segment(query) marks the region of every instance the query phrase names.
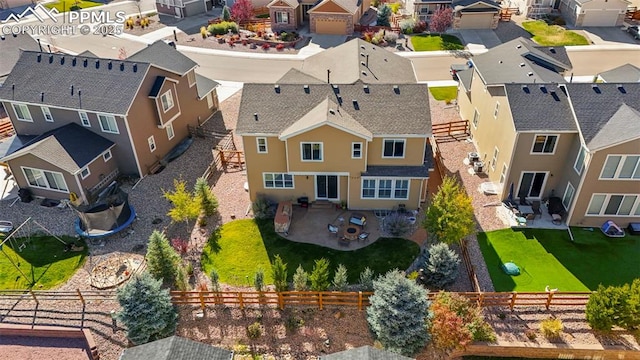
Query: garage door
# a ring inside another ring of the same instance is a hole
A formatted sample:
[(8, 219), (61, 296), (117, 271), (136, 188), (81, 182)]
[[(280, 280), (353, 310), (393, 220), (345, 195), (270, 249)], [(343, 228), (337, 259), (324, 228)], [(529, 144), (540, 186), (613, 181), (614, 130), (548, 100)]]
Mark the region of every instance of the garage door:
[(347, 21), (342, 19), (318, 19), (316, 22), (316, 33), (319, 34), (347, 35)]
[(461, 29), (491, 29), (493, 17), (493, 13), (483, 13), (479, 14), (467, 13), (463, 13), (461, 19), (459, 27)]
[(602, 27), (606, 27), (615, 26), (618, 18), (619, 10), (594, 10), (592, 11), (586, 10), (582, 23), (583, 27), (589, 26)]

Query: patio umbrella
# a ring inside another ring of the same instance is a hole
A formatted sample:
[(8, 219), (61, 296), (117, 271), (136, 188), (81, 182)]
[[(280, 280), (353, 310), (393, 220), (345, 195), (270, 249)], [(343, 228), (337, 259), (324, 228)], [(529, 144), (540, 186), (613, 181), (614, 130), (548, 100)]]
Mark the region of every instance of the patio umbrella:
[(513, 196), (514, 188), (514, 184), (513, 181), (510, 185), (509, 192), (507, 200), (512, 203), (513, 203)]

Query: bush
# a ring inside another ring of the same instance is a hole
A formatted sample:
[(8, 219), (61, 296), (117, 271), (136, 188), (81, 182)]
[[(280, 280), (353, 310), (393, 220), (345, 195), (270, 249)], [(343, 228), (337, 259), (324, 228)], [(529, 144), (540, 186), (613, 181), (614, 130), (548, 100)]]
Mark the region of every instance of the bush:
[(259, 292), (263, 292), (264, 290), (264, 273), (263, 269), (258, 269), (254, 276), (254, 286), (255, 290)]
[(235, 22), (223, 21), (222, 22), (215, 24), (211, 24), (207, 29), (211, 34), (216, 35), (224, 35), (229, 33), (229, 29), (233, 33), (237, 33), (238, 31), (238, 26)]
[(383, 223), (383, 228), (386, 233), (394, 237), (404, 237), (410, 234), (413, 230), (413, 226), (405, 215), (400, 214), (396, 212), (389, 215), (384, 218)]
[(600, 285), (596, 291), (591, 294), (585, 310), (587, 321), (594, 330), (609, 331), (614, 325), (629, 330), (637, 329), (640, 325), (640, 278), (634, 280), (631, 285), (627, 284), (618, 287), (610, 286), (606, 288)]
[(293, 276), (293, 286), (294, 290), (299, 291), (304, 291), (308, 289), (308, 274), (303, 268), (300, 264)]
[(276, 254), (271, 268), (272, 272), (272, 277), (274, 281), (275, 288), (277, 292), (288, 291), (287, 270), (287, 264), (283, 262), (279, 254)]
[(416, 25), (416, 20), (412, 18), (408, 19), (405, 19), (399, 22), (399, 26), (403, 34), (410, 34), (414, 31), (413, 30)]
[(429, 331), (431, 335), (434, 348), (446, 353), (450, 352), (457, 349), (464, 349), (468, 343), (472, 341), (472, 335), (470, 331), (465, 325), (463, 319), (445, 304), (434, 301), (431, 306), (431, 310), (433, 317), (430, 324)]
[(285, 323), (285, 327), (288, 333), (294, 333), (296, 330), (304, 325), (304, 320), (301, 318), (297, 317), (293, 315), (291, 315), (286, 318)]
[(421, 33), (426, 31), (428, 26), (426, 22), (424, 21), (417, 21), (413, 28), (413, 32), (416, 33)]
[(265, 197), (259, 194), (254, 202), (253, 201), (252, 208), (253, 212), (256, 219), (272, 219), (275, 215), (275, 211), (274, 204)]
[(309, 277), (311, 284), (311, 290), (316, 291), (326, 291), (329, 287), (329, 262), (326, 258), (322, 258), (315, 261), (314, 267)]
[(549, 339), (558, 339), (563, 330), (563, 324), (561, 320), (557, 319), (550, 318), (541, 321), (540, 325), (540, 329), (544, 336)]
[(219, 276), (218, 272), (214, 269), (212, 269), (210, 273), (210, 278), (212, 286), (212, 291), (217, 292), (221, 291), (220, 290), (219, 280)]
[(247, 334), (248, 338), (253, 340), (259, 338), (261, 335), (261, 325), (259, 322), (255, 322), (247, 326)]
[(425, 271), (427, 284), (431, 285), (439, 289), (451, 284), (457, 279), (460, 262), (461, 262), (458, 255), (444, 243), (439, 243), (424, 250), (428, 255), (428, 259), (424, 267)]
[(261, 46), (261, 47), (263, 50), (267, 50), (270, 49), (271, 45), (268, 43), (263, 43)]
[(276, 45), (276, 50), (281, 51), (283, 50), (285, 46), (283, 46), (285, 45), (281, 43)]
[(225, 5), (223, 8), (222, 13), (222, 17), (223, 21), (228, 22), (231, 20), (231, 13), (229, 7)]
[(171, 245), (163, 233), (156, 230), (154, 230), (149, 239), (146, 256), (147, 267), (150, 275), (159, 280), (164, 282), (165, 286), (170, 286), (174, 284), (178, 267), (180, 263), (180, 257)]
[(190, 291), (189, 277), (187, 268), (184, 266), (179, 266), (176, 272), (175, 287), (180, 291)]
[(382, 44), (384, 40), (384, 35), (385, 31), (384, 30), (380, 30), (374, 34), (371, 40), (371, 43), (377, 45)]
[(395, 43), (397, 40), (399, 35), (396, 33), (392, 31), (387, 31), (384, 35), (384, 40), (388, 43)]
[(174, 249), (181, 255), (183, 255), (187, 254), (189, 247), (189, 242), (178, 237), (171, 240), (171, 244)]
[(402, 6), (403, 5), (399, 2), (396, 2), (389, 5), (389, 6), (393, 14), (397, 14), (399, 10)]
[(196, 197), (200, 204), (202, 210), (206, 216), (210, 216), (214, 215), (218, 208), (218, 202), (209, 185), (206, 179), (201, 177), (196, 180), (195, 191)]
[(200, 33), (203, 39), (206, 39), (208, 35), (208, 33), (206, 27), (202, 26), (200, 29)]
[(373, 289), (374, 274), (373, 270), (368, 267), (366, 267), (362, 272), (360, 275), (359, 280), (359, 284), (362, 291), (372, 291)]
[(377, 26), (390, 26), (389, 18), (391, 15), (391, 8), (387, 5), (385, 4), (378, 8), (378, 11), (376, 23)]
[(429, 302), (427, 298), (427, 290), (408, 279), (399, 271), (393, 270), (374, 281), (374, 295), (370, 297), (370, 305), (367, 309), (367, 322), (378, 340), (386, 349), (406, 356), (410, 356), (422, 349), (430, 338), (426, 328), (429, 321)]
[(484, 319), (481, 308), (473, 304), (467, 299), (456, 293), (445, 292), (441, 291), (436, 296), (433, 301), (434, 304), (438, 304), (449, 309), (462, 319), (462, 322), (471, 334), (472, 341), (485, 341), (492, 342), (496, 340), (496, 335), (492, 328)]
[(348, 285), (348, 278), (347, 269), (343, 264), (339, 264), (335, 272), (332, 284), (334, 289), (338, 291), (345, 291)]

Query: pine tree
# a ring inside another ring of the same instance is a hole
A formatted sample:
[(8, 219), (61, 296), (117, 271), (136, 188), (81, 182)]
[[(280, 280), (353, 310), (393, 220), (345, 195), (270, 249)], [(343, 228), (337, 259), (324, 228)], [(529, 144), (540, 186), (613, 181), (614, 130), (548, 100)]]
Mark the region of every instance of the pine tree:
[(183, 221), (187, 224), (188, 227), (189, 220), (194, 220), (199, 216), (201, 211), (200, 202), (196, 200), (195, 196), (186, 190), (186, 181), (174, 179), (174, 192), (167, 192), (163, 190), (163, 196), (174, 206), (167, 215), (171, 217), (172, 221), (176, 222)]
[(348, 285), (348, 274), (347, 269), (343, 264), (339, 264), (335, 272), (332, 284), (335, 290), (340, 291), (345, 291)]
[(372, 291), (373, 289), (374, 274), (373, 270), (368, 267), (366, 267), (360, 275), (359, 280), (360, 287), (362, 291)]
[(228, 22), (231, 20), (231, 13), (229, 7), (225, 5), (223, 8), (222, 13), (222, 17), (223, 21)]
[(376, 24), (378, 26), (390, 26), (390, 23), (389, 18), (391, 15), (392, 11), (390, 7), (388, 5), (384, 4), (383, 6), (378, 9), (377, 19)]
[(254, 277), (254, 287), (257, 292), (263, 292), (264, 290), (264, 273), (263, 269), (258, 269), (255, 274)]
[(148, 271), (154, 278), (164, 282), (164, 284), (168, 286), (173, 285), (176, 279), (176, 275), (181, 259), (179, 255), (171, 245), (165, 235), (156, 230), (150, 236), (147, 248), (146, 259)]
[(322, 258), (315, 261), (314, 267), (309, 277), (311, 284), (311, 290), (318, 291), (326, 291), (329, 286), (329, 262), (326, 258)]
[(287, 272), (287, 264), (283, 262), (279, 254), (275, 255), (271, 270), (272, 270), (272, 277), (274, 280), (275, 287), (277, 292), (288, 291)]
[(214, 269), (212, 269), (210, 273), (210, 277), (211, 281), (212, 289), (213, 292), (218, 292), (220, 291), (219, 276), (218, 272)]
[(154, 278), (146, 272), (133, 278), (117, 291), (117, 300), (122, 308), (116, 317), (127, 327), (127, 336), (134, 344), (138, 345), (170, 336), (174, 334), (176, 329), (178, 316), (176, 308), (172, 304), (168, 289), (162, 289), (162, 282)]
[(303, 268), (300, 264), (293, 276), (293, 286), (294, 290), (299, 291), (304, 291), (308, 289), (308, 274)]
[(206, 216), (211, 216), (217, 211), (218, 207), (218, 202), (210, 187), (205, 179), (201, 177), (196, 180), (195, 189), (195, 193), (196, 197), (200, 204), (202, 210)]
[(450, 244), (457, 242), (475, 231), (475, 225), (473, 207), (470, 198), (464, 190), (453, 177), (446, 176), (429, 205), (426, 211), (426, 217), (422, 224), (432, 238)]
[(429, 339), (427, 328), (430, 304), (427, 298), (427, 290), (408, 279), (397, 270), (393, 270), (374, 281), (374, 295), (370, 297), (370, 305), (367, 309), (367, 318), (370, 328), (384, 347), (389, 350), (407, 356), (411, 356), (423, 348)]
[(429, 255), (428, 257), (428, 261), (425, 265), (425, 269), (427, 274), (427, 283), (439, 289), (442, 289), (446, 286), (453, 283), (457, 279), (460, 262), (459, 256), (445, 243), (439, 243), (429, 247), (427, 251)]

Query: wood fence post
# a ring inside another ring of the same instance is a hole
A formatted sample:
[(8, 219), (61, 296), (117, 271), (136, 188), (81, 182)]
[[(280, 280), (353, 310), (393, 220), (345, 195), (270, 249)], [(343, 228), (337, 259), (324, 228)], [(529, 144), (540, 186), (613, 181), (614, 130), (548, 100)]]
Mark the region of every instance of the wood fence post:
[(238, 294), (239, 303), (240, 309), (243, 309), (244, 307), (242, 292), (238, 292), (237, 294)]
[(359, 291), (358, 294), (358, 309), (361, 310), (362, 310), (363, 306), (363, 298), (362, 291)]
[(282, 293), (278, 292), (277, 294), (278, 296), (278, 300), (279, 308), (282, 310), (284, 310), (284, 301)]
[(545, 305), (547, 310), (549, 310), (550, 305), (553, 297), (553, 291), (549, 291), (548, 294), (547, 300)]
[(206, 306), (205, 303), (203, 293), (201, 290), (199, 293), (200, 305), (201, 303), (201, 309), (204, 310)]
[(478, 306), (483, 307), (484, 297), (484, 293), (480, 292), (479, 295), (479, 300), (478, 298), (479, 304), (480, 305)]
[(510, 310), (514, 311), (513, 310), (515, 305), (517, 294), (517, 292), (515, 291), (513, 291), (510, 305)]
[(81, 292), (80, 289), (76, 289), (77, 295), (78, 293), (79, 298), (82, 303), (83, 307), (86, 305), (84, 304), (86, 304)]
[(319, 304), (319, 309), (322, 310), (323, 310), (323, 299), (322, 292), (318, 292), (319, 298), (318, 296)]

